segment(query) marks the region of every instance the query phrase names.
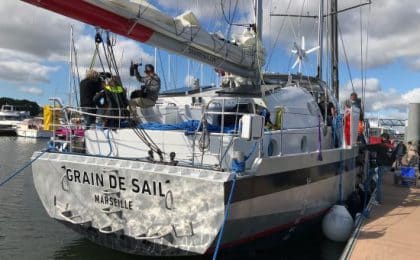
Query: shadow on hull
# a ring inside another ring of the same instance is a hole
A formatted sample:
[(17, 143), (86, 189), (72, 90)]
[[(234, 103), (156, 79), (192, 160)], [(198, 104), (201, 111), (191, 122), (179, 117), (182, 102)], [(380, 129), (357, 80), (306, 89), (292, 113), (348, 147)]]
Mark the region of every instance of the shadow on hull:
[[(221, 250), (218, 257), (220, 259), (325, 259), (327, 260), (338, 259), (346, 243), (337, 243), (329, 241), (322, 235), (321, 226), (322, 216), (303, 222), (298, 226), (292, 227), (253, 241)], [(140, 242), (122, 236), (116, 244), (115, 235), (103, 235), (93, 228), (85, 229), (62, 221), (57, 221), (63, 224), (86, 237), (76, 240), (72, 243), (63, 247), (54, 254), (54, 259), (144, 259), (158, 259), (153, 256), (141, 256), (133, 254), (137, 249), (135, 245)], [(212, 259), (213, 253), (211, 252), (205, 255), (181, 256), (176, 259), (189, 259), (193, 260), (206, 259)], [(174, 253), (187, 253), (173, 250), (168, 248)], [(168, 255), (168, 259), (174, 256)], [(146, 243), (144, 249), (148, 248)], [(149, 243), (149, 250), (151, 246)]]

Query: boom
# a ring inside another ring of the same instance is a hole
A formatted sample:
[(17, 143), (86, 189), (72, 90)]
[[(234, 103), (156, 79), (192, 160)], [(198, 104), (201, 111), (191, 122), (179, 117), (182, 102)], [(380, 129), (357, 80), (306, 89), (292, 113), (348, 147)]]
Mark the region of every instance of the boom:
[(254, 31), (249, 29), (231, 41), (224, 39), (216, 34), (210, 34), (203, 29), (192, 12), (188, 11), (179, 16), (174, 18), (163, 13), (150, 4), (143, 0), (74, 0), (70, 1), (62, 0), (21, 0), (34, 5), (66, 16), (113, 32), (153, 46), (161, 48), (199, 61), (239, 76), (250, 78), (256, 77), (258, 73), (258, 66), (263, 66), (265, 53), (263, 48), (257, 52), (256, 46), (257, 38)]

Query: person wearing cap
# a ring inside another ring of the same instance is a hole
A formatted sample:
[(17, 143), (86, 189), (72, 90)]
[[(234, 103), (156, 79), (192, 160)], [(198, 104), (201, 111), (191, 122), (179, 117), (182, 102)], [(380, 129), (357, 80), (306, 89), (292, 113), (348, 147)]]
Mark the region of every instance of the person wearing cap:
[(96, 118), (94, 115), (97, 111), (95, 102), (93, 99), (96, 94), (101, 91), (102, 87), (102, 83), (98, 72), (89, 68), (86, 72), (86, 76), (80, 83), (80, 104), (82, 111), (87, 113), (83, 115), (87, 129), (89, 129), (92, 124), (95, 124)]
[(159, 90), (160, 92), (161, 82), (159, 76), (155, 73), (154, 66), (150, 64), (146, 64), (144, 72), (146, 76), (141, 76), (138, 71), (138, 67), (137, 63), (132, 65), (134, 72), (134, 74), (139, 82), (143, 83), (140, 90), (136, 90), (131, 94), (130, 107), (131, 112), (137, 119), (136, 107), (146, 108), (154, 106), (158, 98)]

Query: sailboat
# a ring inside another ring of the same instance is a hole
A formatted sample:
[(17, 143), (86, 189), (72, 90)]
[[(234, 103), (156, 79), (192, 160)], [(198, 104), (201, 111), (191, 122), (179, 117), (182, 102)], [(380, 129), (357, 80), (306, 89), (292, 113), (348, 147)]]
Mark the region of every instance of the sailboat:
[[(251, 27), (232, 41), (206, 31), (191, 11), (176, 17), (170, 17), (145, 1), (105, 0), (78, 0), (70, 1), (48, 0), (24, 0), (26, 2), (184, 56), (208, 64), (226, 73), (220, 87), (161, 94), (155, 107), (139, 110), (143, 124), (135, 128), (85, 130), (85, 152), (53, 150), (35, 152), (33, 157), (39, 157), (32, 166), (35, 187), (48, 215), (98, 244), (132, 254), (162, 256), (192, 255), (209, 253), (219, 247), (228, 248), (274, 234), (284, 234), (310, 220), (321, 216), (335, 203), (346, 198), (355, 188), (356, 178), (358, 108), (349, 110), (348, 127), (341, 128), (329, 126), (318, 105), (321, 96), (328, 97), (337, 108), (338, 78), (334, 73), (334, 93), (321, 78), (319, 63), (317, 76), (271, 74), (262, 72), (265, 54), (261, 39), (262, 17), (262, 0), (255, 1), (255, 21)], [(297, 65), (307, 53), (304, 46), (296, 46)], [(323, 18), (323, 1), (320, 1), (320, 25)], [(333, 70), (337, 70), (337, 56), (333, 56)], [(333, 12), (330, 16), (334, 25), (338, 14)], [(323, 49), (321, 35), (319, 50)], [(345, 140), (336, 143), (337, 137)]]

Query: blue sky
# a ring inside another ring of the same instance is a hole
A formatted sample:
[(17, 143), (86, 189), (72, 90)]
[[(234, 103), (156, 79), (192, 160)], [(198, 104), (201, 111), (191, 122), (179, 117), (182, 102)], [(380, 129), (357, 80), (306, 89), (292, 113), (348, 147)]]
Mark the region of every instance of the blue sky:
[[(368, 58), (366, 74), (366, 110), (373, 115), (380, 114), (384, 116), (406, 118), (406, 107), (409, 102), (420, 102), (420, 48), (416, 47), (420, 41), (420, 2), (416, 1), (373, 0), (372, 6), (340, 15), (340, 23), (343, 39), (350, 65), (355, 88), (360, 91), (360, 38), (362, 34), (364, 46), (368, 35)], [(78, 53), (79, 69), (82, 75), (89, 65), (93, 52), (93, 41), (94, 31), (92, 27), (15, 0), (4, 0), (0, 6), (1, 33), (0, 46), (0, 80), (1, 96), (33, 100), (42, 105), (47, 103), (50, 96), (67, 97), (69, 86), (69, 70), (68, 66), (70, 25), (74, 26), (74, 37)], [(299, 13), (301, 9), (316, 15), (318, 1), (266, 0), (264, 4), (264, 44), (269, 55), (273, 54), (268, 71), (287, 72), (297, 72), (289, 68), (295, 59), (290, 52), (294, 42), (300, 43), (300, 37), (305, 36), (307, 49), (316, 45), (316, 27), (312, 21), (303, 21), (269, 16), (270, 12), (285, 13)], [(194, 0), (156, 0), (150, 2), (166, 13), (175, 16), (190, 8), (195, 13), (203, 27), (210, 32), (216, 31), (227, 32), (227, 27), (222, 16), (220, 1)], [(188, 76), (188, 59), (171, 54), (171, 71), (168, 70), (168, 53), (160, 49), (157, 68), (161, 78), (165, 78), (169, 88), (185, 86), (187, 78), (200, 76), (200, 63), (190, 61), (190, 72)], [(144, 62), (153, 62), (154, 51), (153, 47), (131, 41), (122, 37), (118, 37), (116, 52), (117, 62), (121, 62), (121, 73), (127, 75), (124, 80), (126, 87), (133, 88), (137, 86), (136, 82), (128, 77), (128, 64), (131, 59), (138, 60), (141, 55)], [(238, 0), (237, 10), (232, 21), (239, 23), (252, 23), (252, 0)], [(340, 76), (341, 96), (346, 97), (352, 90), (343, 53), (341, 51)], [(204, 65), (204, 85), (216, 83), (218, 79), (212, 68)], [(316, 53), (312, 53), (304, 64), (304, 72), (314, 75)], [(227, 15), (232, 14), (237, 0), (224, 1)], [(241, 31), (242, 27), (232, 27), (232, 35)], [(360, 2), (356, 1), (346, 1), (343, 7)], [(362, 32), (360, 28), (360, 17), (362, 17)], [(270, 48), (276, 42), (277, 49)], [(281, 35), (276, 41), (278, 31)]]

